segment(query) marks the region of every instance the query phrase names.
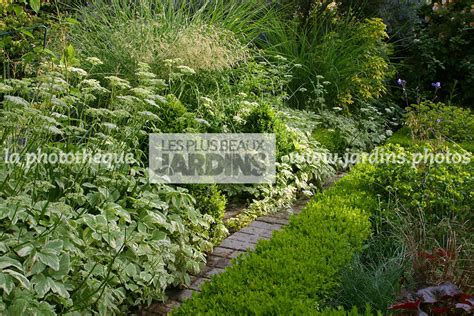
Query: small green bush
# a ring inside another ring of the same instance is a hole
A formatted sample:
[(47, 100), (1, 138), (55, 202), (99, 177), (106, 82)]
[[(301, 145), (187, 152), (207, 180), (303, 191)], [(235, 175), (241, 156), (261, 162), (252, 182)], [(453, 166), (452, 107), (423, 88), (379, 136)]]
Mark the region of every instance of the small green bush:
[(166, 102), (160, 104), (158, 108), (157, 114), (161, 120), (161, 131), (165, 133), (189, 133), (204, 132), (206, 127), (199, 123), (195, 114), (188, 111), (188, 110), (174, 95), (170, 95), (166, 98)]
[(419, 142), (418, 141), (418, 140), (413, 139), (412, 134), (409, 128), (405, 126), (398, 130), (387, 140), (387, 144), (397, 144), (403, 147), (409, 147), (414, 145)]
[(284, 122), (279, 118), (277, 116), (274, 109), (268, 104), (263, 104), (253, 108), (245, 119), (245, 123), (242, 128), (242, 132), (247, 133), (275, 133), (277, 149), (277, 157), (279, 158), (290, 153), (295, 151), (295, 139), (296, 135), (289, 130)]
[(201, 214), (206, 214), (211, 215), (214, 219), (218, 220), (222, 220), (224, 216), (225, 209), (227, 202), (226, 198), (220, 191), (216, 185), (211, 185), (191, 184), (188, 188), (193, 197), (196, 199), (196, 204), (199, 205), (199, 210)]
[(196, 208), (200, 213), (209, 215), (213, 219), (208, 230), (209, 238), (214, 244), (225, 235), (225, 230), (222, 224), (227, 204), (227, 198), (219, 189), (217, 185), (201, 184), (193, 184), (188, 186), (189, 193), (193, 196), (196, 201)]
[(333, 152), (342, 153), (347, 150), (358, 151), (369, 151), (379, 144), (383, 142), (392, 134), (391, 129), (397, 125), (394, 113), (397, 107), (384, 105), (380, 109), (375, 105), (365, 105), (349, 113), (341, 112), (341, 108), (336, 108), (337, 111), (324, 110), (319, 112), (318, 125), (313, 131), (313, 137), (324, 145)]
[(343, 153), (345, 150), (347, 145), (345, 141), (339, 133), (341, 132), (333, 129), (321, 128), (316, 128), (312, 134), (312, 137), (320, 143), (332, 153)]
[[(404, 148), (398, 145), (390, 144), (382, 148), (380, 152), (391, 154), (406, 158), (407, 163), (390, 163), (384, 164), (373, 172), (374, 188), (389, 200), (393, 194), (403, 206), (416, 211), (421, 208), (426, 215), (439, 219), (456, 216), (462, 219), (470, 219), (473, 202), (474, 183), (472, 154), (460, 149), (456, 150), (448, 147), (436, 148), (429, 144), (416, 145), (409, 148)], [(463, 159), (458, 163), (444, 163), (428, 162), (435, 154), (447, 154), (448, 150), (452, 155), (459, 154)], [(418, 164), (411, 164), (416, 159), (422, 159)], [(423, 162), (423, 155), (428, 157), (427, 162)]]
[(474, 115), (470, 109), (464, 109), (459, 107), (446, 105), (442, 103), (435, 103), (426, 101), (419, 104), (413, 105), (407, 109), (406, 119), (406, 123), (412, 132), (414, 137), (421, 140), (434, 139), (442, 139), (460, 142), (470, 142), (474, 141)]
[(375, 197), (364, 189), (365, 184), (360, 177), (371, 167), (360, 166), (350, 175), (325, 192), (317, 195), (306, 207), (299, 216), (292, 218), (288, 226), (274, 234), (271, 240), (259, 242), (255, 251), (238, 258), (226, 272), (217, 276), (209, 283), (204, 285), (200, 294), (185, 302), (173, 315), (234, 314), (316, 314), (320, 305), (325, 303), (334, 293), (335, 288), (339, 282), (339, 270), (350, 262), (354, 252), (361, 249), (362, 244), (370, 234), (369, 214), (378, 206)]
[[(421, 145), (427, 143), (429, 143), (433, 140), (422, 140), (413, 138), (413, 134), (410, 129), (406, 125), (396, 132), (387, 140), (387, 144), (397, 144), (405, 148), (409, 148), (415, 145)], [(461, 148), (472, 153), (474, 152), (474, 142), (463, 142), (457, 143), (445, 142), (441, 143), (446, 146), (455, 150), (459, 150)]]

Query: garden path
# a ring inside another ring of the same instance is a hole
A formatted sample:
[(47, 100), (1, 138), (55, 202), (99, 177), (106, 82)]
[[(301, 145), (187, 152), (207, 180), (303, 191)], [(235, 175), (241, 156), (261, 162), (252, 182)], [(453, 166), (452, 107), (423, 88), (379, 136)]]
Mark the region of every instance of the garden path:
[[(167, 315), (170, 311), (178, 306), (185, 300), (191, 297), (194, 292), (199, 292), (202, 285), (207, 282), (215, 275), (224, 272), (226, 267), (230, 265), (232, 259), (247, 251), (253, 251), (256, 245), (259, 240), (271, 238), (273, 231), (279, 230), (285, 225), (289, 223), (289, 219), (291, 215), (300, 213), (309, 200), (305, 197), (297, 200), (290, 210), (283, 210), (274, 214), (263, 216), (258, 218), (249, 225), (239, 231), (232, 234), (214, 248), (212, 253), (208, 255), (206, 266), (199, 275), (192, 277), (192, 283), (188, 288), (180, 290), (176, 290), (168, 292), (168, 300), (164, 303), (153, 304), (147, 308), (138, 312), (138, 315), (143, 316)], [(328, 187), (344, 175), (338, 174), (325, 183), (324, 188)]]

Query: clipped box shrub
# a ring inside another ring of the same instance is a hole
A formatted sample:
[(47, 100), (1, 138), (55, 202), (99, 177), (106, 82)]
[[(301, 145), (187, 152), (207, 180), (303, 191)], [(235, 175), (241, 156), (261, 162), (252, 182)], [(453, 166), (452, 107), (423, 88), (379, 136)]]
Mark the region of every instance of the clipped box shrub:
[(313, 131), (312, 136), (313, 138), (326, 148), (332, 153), (342, 153), (345, 151), (347, 144), (343, 138), (340, 134), (340, 131), (332, 129), (322, 128), (318, 128)]
[(245, 119), (245, 123), (242, 127), (242, 132), (249, 133), (274, 133), (276, 138), (277, 154), (277, 158), (281, 157), (295, 151), (296, 135), (290, 131), (282, 120), (276, 116), (276, 111), (268, 103), (253, 107)]
[(227, 203), (227, 198), (219, 189), (217, 185), (205, 184), (190, 184), (188, 187), (189, 192), (197, 202), (195, 204), (197, 209), (201, 214), (210, 216), (210, 227), (206, 231), (208, 238), (213, 244), (217, 244), (221, 240), (228, 235), (227, 229), (223, 226), (223, 221)]
[(368, 170), (360, 167), (353, 174), (342, 180), (331, 189), (316, 196), (298, 216), (291, 219), (290, 224), (281, 231), (275, 232), (271, 240), (259, 242), (255, 251), (237, 258), (232, 266), (224, 273), (217, 276), (209, 283), (204, 285), (200, 294), (185, 302), (181, 307), (174, 311), (172, 315), (236, 314), (317, 314), (319, 306), (327, 301), (334, 294), (334, 290), (339, 281), (339, 270), (351, 261), (353, 253), (361, 249), (362, 244), (371, 233), (369, 217), (377, 205), (377, 201), (369, 192), (365, 191), (361, 175)]

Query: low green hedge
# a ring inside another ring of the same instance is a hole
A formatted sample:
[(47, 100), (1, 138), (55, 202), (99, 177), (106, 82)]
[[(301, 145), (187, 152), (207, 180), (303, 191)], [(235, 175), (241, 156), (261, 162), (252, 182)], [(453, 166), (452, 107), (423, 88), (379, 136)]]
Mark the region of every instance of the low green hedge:
[(202, 293), (185, 302), (181, 307), (174, 311), (173, 315), (227, 314), (231, 315), (244, 314), (287, 314), (291, 313), (316, 314), (319, 306), (331, 298), (338, 283), (340, 269), (350, 262), (354, 252), (358, 251), (371, 232), (369, 216), (377, 206), (377, 199), (364, 188), (363, 175), (370, 166), (362, 165), (352, 170), (350, 175), (341, 180), (332, 188), (317, 195), (297, 217), (292, 217), (290, 224), (280, 231), (275, 232), (271, 240), (259, 242), (255, 251), (237, 258), (228, 270), (203, 286)]

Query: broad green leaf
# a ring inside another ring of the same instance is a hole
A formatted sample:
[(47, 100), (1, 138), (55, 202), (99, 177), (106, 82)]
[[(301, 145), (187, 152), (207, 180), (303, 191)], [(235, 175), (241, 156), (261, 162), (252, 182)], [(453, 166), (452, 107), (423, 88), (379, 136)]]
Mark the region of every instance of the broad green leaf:
[(18, 16), (24, 12), (23, 7), (18, 5), (13, 5), (13, 9), (16, 15)]
[(45, 48), (43, 50), (42, 48), (42, 53), (43, 53), (51, 57), (56, 58), (56, 55), (52, 50)]
[(38, 253), (38, 257), (41, 262), (47, 266), (51, 267), (54, 271), (58, 271), (60, 266), (60, 260), (58, 255), (46, 252), (43, 251), (43, 252)]
[(130, 263), (126, 266), (125, 270), (126, 274), (130, 277), (136, 276), (138, 273), (138, 271), (135, 265), (131, 263)]
[(30, 31), (23, 29), (18, 30), (23, 34), (27, 36), (32, 39), (34, 39), (34, 36), (33, 35)]
[(0, 205), (0, 219), (3, 219), (9, 216), (10, 210), (10, 208), (5, 205), (6, 206)]
[(21, 249), (17, 251), (17, 253), (20, 257), (24, 257), (29, 255), (31, 252), (33, 248), (33, 246), (31, 245), (27, 245), (21, 248)]
[(69, 44), (64, 51), (64, 57), (66, 61), (71, 62), (74, 60), (75, 56), (75, 51), (74, 47), (70, 44)]
[(34, 288), (39, 297), (44, 297), (44, 296), (50, 289), (50, 284), (48, 280), (48, 278), (43, 275), (38, 275), (34, 280)]
[(21, 271), (23, 270), (22, 264), (19, 261), (6, 256), (2, 256), (4, 257), (0, 257), (0, 270), (3, 270), (4, 268), (11, 267), (11, 266), (15, 267)]
[(55, 251), (53, 252), (58, 252), (62, 250), (63, 246), (63, 241), (61, 240), (55, 240), (51, 241), (48, 241), (45, 245), (44, 247), (48, 249)]
[(105, 212), (107, 212), (108, 215), (117, 216), (123, 219), (127, 222), (131, 222), (131, 218), (129, 213), (118, 204), (111, 202), (109, 202), (103, 207)]
[(3, 273), (4, 272), (0, 272), (0, 288), (2, 288), (6, 294), (8, 294), (12, 291), (14, 287), (14, 283), (12, 278), (8, 275)]
[(37, 13), (39, 12), (41, 4), (41, 0), (29, 0), (29, 3), (34, 12)]
[(59, 270), (54, 273), (53, 276), (56, 279), (60, 279), (67, 275), (69, 273), (70, 269), (70, 258), (69, 254), (63, 254), (60, 259), (60, 266)]
[(8, 307), (8, 312), (5, 314), (10, 315), (25, 315), (25, 313), (27, 309), (29, 306), (29, 302), (26, 298), (22, 297), (21, 298), (14, 300), (12, 304)]
[(97, 206), (97, 205), (99, 202), (101, 197), (99, 193), (97, 192), (92, 192), (87, 194), (86, 198), (90, 205), (93, 207)]
[(65, 21), (71, 24), (74, 24), (77, 25), (81, 23), (77, 20), (73, 18), (66, 18)]
[(60, 282), (57, 282), (50, 278), (48, 278), (49, 284), (52, 291), (57, 294), (64, 298), (69, 298), (69, 294), (64, 284)]
[(46, 269), (46, 265), (39, 261), (36, 261), (33, 266), (31, 270), (31, 275), (37, 275), (41, 273)]
[(38, 307), (37, 314), (39, 316), (55, 316), (56, 314), (56, 312), (54, 310), (53, 306), (45, 302), (41, 302)]
[(28, 289), (30, 287), (30, 283), (28, 279), (22, 274), (16, 271), (10, 270), (11, 269), (7, 269), (2, 271), (5, 273), (7, 273), (10, 275), (14, 278), (18, 280), (23, 286), (24, 287)]
[(152, 239), (155, 240), (162, 240), (166, 239), (167, 235), (166, 233), (158, 230), (156, 230), (153, 232), (153, 236)]

